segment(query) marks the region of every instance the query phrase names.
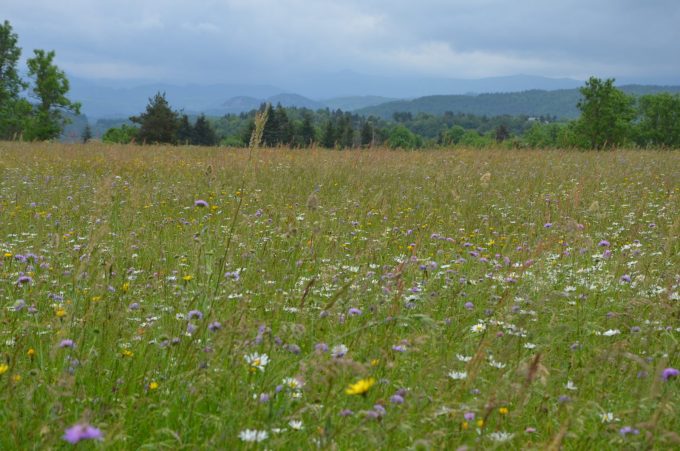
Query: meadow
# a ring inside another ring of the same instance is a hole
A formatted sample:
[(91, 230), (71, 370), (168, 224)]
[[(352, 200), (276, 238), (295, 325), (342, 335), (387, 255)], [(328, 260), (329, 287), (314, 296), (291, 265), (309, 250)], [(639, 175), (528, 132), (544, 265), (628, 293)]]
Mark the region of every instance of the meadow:
[(1, 449), (106, 449), (658, 449), (680, 448), (680, 204), (680, 152), (620, 150), (606, 152), (477, 150), (428, 151), (234, 150), (210, 148), (0, 143), (0, 399)]

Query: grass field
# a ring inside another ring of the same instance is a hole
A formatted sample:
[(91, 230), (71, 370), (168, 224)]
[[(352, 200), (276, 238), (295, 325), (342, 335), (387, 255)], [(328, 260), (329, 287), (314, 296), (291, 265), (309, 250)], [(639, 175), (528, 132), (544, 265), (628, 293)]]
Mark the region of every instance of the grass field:
[(138, 449), (458, 449), (668, 449), (680, 446), (680, 379), (672, 369), (680, 366), (680, 152), (625, 151), (601, 152), (543, 151), (255, 151), (190, 148), (0, 143), (0, 351), (0, 449), (70, 448), (78, 439), (85, 448)]

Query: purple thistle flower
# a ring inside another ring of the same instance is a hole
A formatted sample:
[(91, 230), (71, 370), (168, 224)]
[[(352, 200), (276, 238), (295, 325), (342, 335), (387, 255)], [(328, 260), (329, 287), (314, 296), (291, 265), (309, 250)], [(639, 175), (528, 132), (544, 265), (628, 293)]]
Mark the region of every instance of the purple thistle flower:
[(348, 314), (351, 316), (357, 316), (362, 314), (362, 312), (360, 309), (353, 307), (348, 310)]
[(131, 303), (128, 308), (132, 311), (138, 310), (140, 308), (140, 304), (136, 302), (132, 303)]
[(667, 381), (672, 378), (676, 378), (676, 377), (680, 376), (680, 371), (677, 369), (669, 367), (663, 370), (661, 375), (663, 380)]
[(192, 335), (196, 332), (197, 328), (197, 326), (193, 324), (189, 323), (187, 326), (187, 334)]
[(76, 424), (70, 428), (66, 429), (64, 434), (62, 438), (71, 444), (75, 444), (82, 440), (94, 439), (95, 440), (103, 440), (103, 435), (100, 429), (86, 424)]
[(545, 223), (544, 226), (544, 228), (552, 228), (553, 224), (551, 223)]
[(61, 341), (59, 345), (60, 348), (74, 348), (75, 346), (75, 344), (73, 340), (69, 339), (65, 339)]
[(610, 242), (606, 240), (601, 240), (598, 244), (598, 246), (603, 247), (608, 247), (610, 246)]
[(207, 207), (210, 205), (204, 200), (199, 200), (201, 199), (194, 201), (194, 205), (197, 207)]
[(475, 419), (476, 415), (474, 412), (465, 412), (464, 415), (464, 419), (467, 421), (472, 421)]
[(467, 310), (471, 310), (474, 309), (474, 304), (471, 302), (466, 302), (464, 305), (464, 306)]
[(221, 323), (217, 321), (213, 321), (215, 322), (210, 323), (208, 327), (208, 328), (211, 332), (215, 332), (221, 329), (222, 327)]
[(630, 275), (626, 274), (625, 274), (621, 276), (620, 281), (623, 283), (630, 283), (632, 279), (631, 279)]

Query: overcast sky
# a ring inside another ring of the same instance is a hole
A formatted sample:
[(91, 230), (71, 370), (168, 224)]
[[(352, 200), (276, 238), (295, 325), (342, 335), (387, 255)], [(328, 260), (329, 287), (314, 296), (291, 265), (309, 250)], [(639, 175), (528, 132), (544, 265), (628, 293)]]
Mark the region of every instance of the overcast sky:
[(10, 20), (27, 57), (35, 47), (57, 51), (57, 63), (70, 74), (84, 78), (135, 79), (189, 83), (239, 82), (280, 84), (302, 73), (324, 73), (348, 70), (365, 74), (465, 78), (526, 74), (583, 79), (591, 75), (646, 80), (680, 80), (680, 0), (353, 0), (0, 0), (0, 20)]

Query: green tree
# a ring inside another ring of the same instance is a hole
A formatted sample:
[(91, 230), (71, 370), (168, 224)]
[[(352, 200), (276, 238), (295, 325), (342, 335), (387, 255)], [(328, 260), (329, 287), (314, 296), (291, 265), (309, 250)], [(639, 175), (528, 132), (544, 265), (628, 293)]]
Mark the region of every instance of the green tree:
[(399, 126), (394, 127), (389, 136), (387, 143), (388, 147), (392, 149), (413, 149), (418, 147), (418, 137), (406, 127), (402, 125), (397, 125)]
[(465, 129), (459, 125), (454, 125), (444, 132), (442, 142), (445, 145), (455, 145), (459, 143), (465, 133)]
[(69, 100), (66, 96), (70, 88), (69, 82), (64, 72), (57, 67), (53, 62), (55, 55), (54, 51), (46, 52), (37, 48), (34, 52), (34, 57), (27, 60), (29, 78), (33, 78), (32, 96), (38, 101), (32, 118), (25, 132), (26, 140), (47, 140), (57, 138), (61, 133), (68, 120), (64, 115), (65, 112), (80, 114), (80, 103)]
[(0, 26), (0, 139), (13, 139), (21, 133), (31, 112), (31, 106), (26, 100), (19, 97), (20, 92), (26, 88), (26, 84), (20, 79), (17, 67), (21, 52), (21, 48), (17, 46), (18, 38), (8, 21), (4, 21)]
[(177, 143), (184, 145), (193, 144), (194, 130), (193, 126), (191, 124), (187, 115), (183, 114), (180, 118), (177, 133)]
[(152, 98), (150, 98), (145, 112), (137, 116), (130, 117), (131, 122), (140, 124), (139, 132), (137, 137), (139, 143), (144, 144), (167, 143), (175, 143), (177, 139), (177, 132), (179, 128), (179, 124), (178, 113), (171, 109), (164, 93), (159, 92)]
[(203, 146), (213, 146), (217, 144), (217, 137), (215, 132), (206, 117), (202, 113), (197, 119), (193, 129), (193, 137), (192, 144)]
[(639, 100), (640, 121), (637, 127), (637, 140), (640, 145), (649, 146), (680, 147), (680, 95), (677, 94), (662, 93), (654, 95), (648, 95), (642, 96)]
[(103, 134), (102, 138), (102, 142), (107, 143), (127, 144), (136, 141), (137, 136), (139, 132), (138, 128), (124, 124), (120, 127), (116, 128), (110, 128)]
[(337, 133), (332, 119), (330, 117), (326, 123), (325, 123), (322, 135), (321, 142), (322, 146), (326, 148), (334, 148), (336, 144), (337, 138)]
[(81, 135), (81, 137), (82, 143), (86, 143), (92, 139), (92, 131), (88, 121)]
[(302, 147), (307, 147), (311, 146), (316, 139), (315, 133), (315, 129), (312, 122), (312, 114), (308, 111), (304, 111), (302, 117), (302, 122), (299, 134)]
[(625, 140), (631, 128), (631, 123), (635, 116), (633, 105), (633, 99), (614, 86), (614, 79), (608, 79), (604, 81), (592, 76), (580, 90), (582, 98), (577, 105), (582, 114), (577, 122), (576, 130), (590, 148), (599, 149), (621, 145)]
[(374, 131), (373, 124), (368, 120), (363, 122), (360, 133), (360, 141), (362, 147), (372, 147), (374, 139)]

